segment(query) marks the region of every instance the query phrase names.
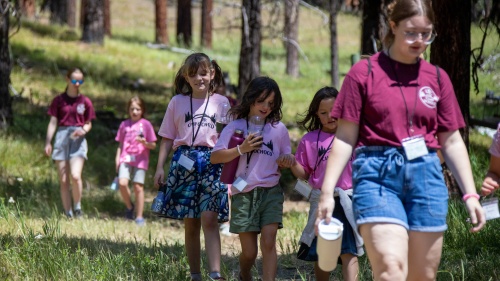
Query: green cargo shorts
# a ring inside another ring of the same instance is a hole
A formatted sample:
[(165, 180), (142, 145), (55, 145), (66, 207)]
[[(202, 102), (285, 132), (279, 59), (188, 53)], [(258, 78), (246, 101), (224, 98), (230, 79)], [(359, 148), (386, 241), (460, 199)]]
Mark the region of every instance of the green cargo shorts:
[(232, 233), (251, 232), (256, 232), (260, 233), (263, 226), (270, 224), (277, 223), (279, 229), (283, 227), (282, 221), (283, 213), (284, 194), (281, 186), (277, 185), (273, 187), (257, 187), (249, 192), (232, 195), (231, 200), (231, 208), (230, 231)]

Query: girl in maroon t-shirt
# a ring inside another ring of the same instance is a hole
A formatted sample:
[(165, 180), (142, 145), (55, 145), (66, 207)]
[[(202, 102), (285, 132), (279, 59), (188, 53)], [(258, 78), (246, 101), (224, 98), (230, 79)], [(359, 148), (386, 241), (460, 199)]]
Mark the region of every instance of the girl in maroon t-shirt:
[[(95, 118), (95, 114), (93, 106), (89, 98), (79, 93), (79, 87), (84, 83), (84, 77), (82, 72), (79, 68), (75, 68), (68, 71), (66, 77), (67, 87), (65, 92), (55, 97), (48, 110), (48, 113), (51, 117), (48, 126), (45, 145), (45, 154), (52, 157), (56, 164), (59, 176), (61, 197), (64, 210), (66, 215), (70, 218), (74, 215), (80, 218), (83, 214), (81, 208), (81, 202), (83, 182), (81, 176), (85, 160), (87, 159), (87, 144), (85, 136), (92, 128), (91, 120)], [(71, 205), (70, 182), (72, 183), (73, 210)], [(55, 136), (54, 146), (51, 145), (54, 134)]]
[(446, 221), (448, 196), (436, 150), (440, 148), (464, 195), (463, 199), (473, 224), (471, 231), (477, 232), (485, 225), (485, 216), (475, 188), (467, 151), (458, 129), (465, 126), (449, 77), (444, 71), (419, 58), (436, 36), (433, 30), (434, 16), (430, 0), (396, 0), (388, 7), (389, 31), (384, 39), (384, 51), (357, 63), (347, 74), (331, 115), (340, 120), (328, 162), (322, 187), (317, 223), (324, 218), (329, 222), (333, 208), (333, 188), (355, 147), (356, 158), (353, 162), (353, 206), (355, 219), (365, 243), (375, 280), (404, 280), (411, 278), (421, 280), (435, 280), (443, 244), (443, 233), (447, 228)]

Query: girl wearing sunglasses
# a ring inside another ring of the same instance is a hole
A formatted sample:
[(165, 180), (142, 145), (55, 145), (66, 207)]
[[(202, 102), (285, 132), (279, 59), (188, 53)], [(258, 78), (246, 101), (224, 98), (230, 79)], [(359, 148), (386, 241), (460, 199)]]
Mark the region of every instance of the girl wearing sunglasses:
[[(84, 76), (81, 70), (77, 68), (73, 68), (68, 71), (66, 77), (67, 86), (65, 92), (55, 97), (52, 102), (47, 112), (51, 116), (48, 126), (45, 145), (45, 154), (52, 157), (57, 167), (60, 184), (60, 189), (62, 202), (65, 213), (68, 218), (76, 217), (79, 218), (83, 215), (81, 208), (81, 199), (82, 195), (83, 181), (81, 176), (88, 149), (85, 136), (92, 128), (91, 120), (96, 118), (92, 103), (89, 98), (80, 93), (79, 88), (83, 83)], [(54, 145), (51, 144), (55, 133)]]

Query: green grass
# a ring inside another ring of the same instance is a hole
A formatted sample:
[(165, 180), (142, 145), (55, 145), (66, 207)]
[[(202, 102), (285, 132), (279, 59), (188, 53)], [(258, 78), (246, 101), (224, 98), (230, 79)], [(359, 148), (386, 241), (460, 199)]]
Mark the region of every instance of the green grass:
[[(11, 77), (14, 88), (23, 94), (14, 100), (15, 124), (6, 132), (1, 132), (0, 140), (0, 280), (187, 280), (188, 267), (185, 254), (182, 223), (155, 218), (146, 211), (147, 227), (138, 228), (122, 219), (123, 205), (118, 194), (107, 189), (114, 176), (114, 157), (116, 150), (114, 135), (101, 121), (95, 121), (89, 137), (89, 158), (84, 167), (85, 190), (82, 204), (87, 216), (84, 220), (67, 221), (62, 215), (57, 175), (54, 165), (42, 152), (48, 120), (46, 113), (47, 105), (65, 86), (63, 76), (66, 69), (77, 65), (84, 69), (87, 79), (81, 90), (91, 97), (97, 110), (111, 111), (121, 118), (126, 118), (125, 104), (132, 95), (139, 95), (145, 100), (150, 120), (158, 128), (171, 95), (173, 78), (185, 55), (174, 51), (150, 49), (144, 44), (154, 40), (153, 1), (123, 0), (112, 2), (113, 38), (106, 38), (104, 47), (79, 43), (80, 31), (45, 24), (47, 15), (42, 14), (39, 22), (24, 22), (21, 31), (10, 39), (14, 66)], [(300, 18), (300, 44), (308, 59), (300, 59), (301, 77), (292, 79), (285, 75), (285, 51), (279, 38), (266, 38), (262, 45), (262, 74), (276, 78), (284, 96), (284, 123), (293, 124), (298, 113), (303, 113), (316, 90), (329, 84), (329, 28), (315, 12), (302, 8)], [(486, 229), (477, 234), (470, 234), (467, 229), (465, 208), (462, 203), (452, 200), (450, 204), (449, 229), (445, 235), (445, 244), (438, 280), (499, 280), (498, 259), (498, 221), (491, 221)], [(284, 215), (284, 229), (279, 231), (278, 239), (279, 263), (278, 280), (311, 280), (313, 265), (296, 260), (297, 242), (307, 217), (307, 212), (292, 211)], [(199, 20), (194, 18), (194, 50), (205, 52), (218, 61), (224, 71), (229, 71), (233, 83), (237, 83), (240, 30), (225, 30), (225, 16), (237, 13), (232, 8), (222, 8), (214, 21), (213, 50), (199, 48)], [(359, 51), (360, 19), (351, 15), (341, 13), (339, 17), (340, 73), (345, 74), (350, 66), (350, 55)], [(487, 150), (491, 140), (472, 130), (470, 152), (476, 186), (479, 187), (486, 170), (489, 156)], [(222, 274), (233, 281), (237, 273), (239, 246), (237, 240), (223, 239)], [(494, 73), (481, 72), (480, 95), (471, 94), (471, 113), (477, 116), (482, 115), (482, 100), (486, 88), (500, 93), (499, 77)], [(175, 7), (169, 7), (169, 33), (172, 46), (178, 47), (175, 42)], [(297, 198), (291, 190), (293, 176), (286, 170), (281, 179), (288, 198)], [(360, 259), (360, 280), (370, 280), (371, 272), (366, 256)], [(147, 211), (155, 193), (151, 185), (153, 172), (150, 167), (146, 181)], [(495, 38), (489, 38), (485, 52), (487, 56), (499, 52)], [(472, 42), (477, 46), (481, 35), (477, 27), (472, 27)], [(297, 142), (303, 132), (291, 128), (291, 139)], [(151, 154), (151, 168), (157, 163), (157, 150)], [(493, 114), (495, 107), (490, 105), (486, 109), (487, 116)], [(132, 83), (141, 79), (145, 82), (136, 88)], [(341, 275), (339, 266), (334, 275), (338, 281)], [(192, 15), (199, 15), (199, 8), (196, 4)], [(15, 203), (8, 203), (11, 196)], [(207, 262), (203, 256), (204, 269)]]

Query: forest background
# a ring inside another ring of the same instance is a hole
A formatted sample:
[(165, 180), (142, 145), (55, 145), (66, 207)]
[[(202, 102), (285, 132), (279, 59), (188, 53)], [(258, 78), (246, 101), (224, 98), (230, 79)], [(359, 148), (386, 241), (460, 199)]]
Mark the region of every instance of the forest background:
[[(40, 12), (40, 2), (36, 2), (34, 18), (21, 20), (20, 30), (10, 38), (9, 59), (12, 64), (9, 94), (12, 98), (13, 122), (0, 136), (0, 279), (84, 279), (179, 280), (187, 278), (187, 264), (183, 248), (182, 223), (157, 219), (147, 213), (148, 223), (145, 228), (138, 228), (122, 219), (123, 207), (118, 194), (107, 188), (114, 176), (115, 132), (117, 122), (126, 117), (126, 101), (135, 94), (146, 100), (148, 118), (158, 128), (172, 93), (173, 76), (189, 51), (203, 51), (218, 62), (234, 84), (238, 84), (241, 39), (240, 4), (235, 2), (214, 2), (212, 42), (211, 48), (203, 47), (201, 36), (201, 2), (192, 1), (192, 41), (189, 45), (176, 37), (177, 3), (168, 3), (166, 25), (170, 39), (168, 44), (160, 44), (155, 27), (155, 1), (122, 0), (110, 2), (110, 34), (93, 44), (82, 43), (84, 30), (54, 23), (50, 9)], [(299, 113), (303, 113), (316, 89), (332, 84), (331, 44), (329, 14), (327, 10), (305, 5), (300, 6), (298, 39), (300, 71), (295, 79), (286, 73), (286, 45), (283, 39), (284, 3), (272, 1), (261, 3), (263, 25), (259, 74), (275, 78), (284, 94), (283, 120), (289, 128), (294, 146), (304, 132), (294, 126)], [(84, 170), (86, 185), (83, 204), (87, 218), (77, 221), (67, 221), (62, 217), (56, 171), (52, 163), (42, 152), (48, 120), (46, 109), (53, 97), (65, 89), (64, 73), (73, 66), (80, 66), (86, 74), (82, 92), (90, 96), (100, 115), (89, 135), (89, 159)], [(500, 273), (497, 264), (500, 246), (497, 220), (490, 221), (486, 229), (477, 234), (469, 234), (463, 203), (452, 198), (439, 280), (498, 280)], [(279, 280), (312, 280), (312, 265), (296, 260), (297, 241), (307, 216), (307, 204), (291, 190), (294, 178), (285, 170), (281, 182), (287, 189), (287, 210), (284, 229), (279, 232)], [(478, 94), (470, 87), (470, 114), (472, 118), (494, 124), (498, 115), (498, 101), (484, 99), (487, 90), (500, 95), (498, 34), (492, 32), (485, 40), (479, 77)], [(349, 11), (348, 6), (337, 14), (338, 65), (340, 82), (361, 49), (362, 12)], [(485, 175), (488, 159), (487, 148), (492, 139), (481, 134), (477, 128), (471, 127), (469, 149), (477, 188)], [(238, 237), (223, 237), (223, 274), (231, 280), (237, 275)], [(470, 28), (472, 50), (482, 44), (484, 25), (473, 23)], [(370, 270), (367, 259), (362, 257), (360, 280), (370, 280)], [(148, 207), (156, 192), (147, 183)], [(155, 166), (157, 153), (152, 152), (151, 164)], [(338, 268), (333, 277), (336, 281), (341, 275)], [(80, 22), (77, 4), (75, 23)], [(152, 168), (146, 177), (152, 182)], [(15, 26), (15, 17), (11, 17), (11, 27)]]

